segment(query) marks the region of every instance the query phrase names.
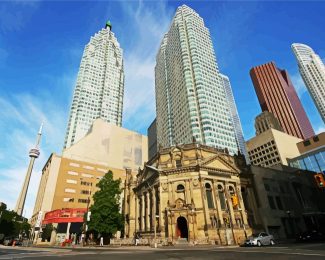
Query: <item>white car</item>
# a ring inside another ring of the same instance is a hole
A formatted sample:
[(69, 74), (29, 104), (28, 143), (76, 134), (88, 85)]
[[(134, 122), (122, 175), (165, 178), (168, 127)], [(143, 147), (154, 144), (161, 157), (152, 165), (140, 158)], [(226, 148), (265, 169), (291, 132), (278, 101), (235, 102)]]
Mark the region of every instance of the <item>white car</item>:
[(273, 235), (268, 234), (264, 232), (262, 232), (258, 234), (254, 234), (245, 241), (244, 245), (247, 246), (259, 246), (259, 247), (263, 245), (275, 245), (275, 243)]

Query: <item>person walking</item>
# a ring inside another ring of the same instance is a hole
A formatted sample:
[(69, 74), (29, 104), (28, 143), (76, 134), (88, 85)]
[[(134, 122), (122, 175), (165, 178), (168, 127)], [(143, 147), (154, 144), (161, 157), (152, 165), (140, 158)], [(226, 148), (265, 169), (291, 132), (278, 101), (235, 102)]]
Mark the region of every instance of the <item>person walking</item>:
[(100, 239), (100, 246), (103, 247), (103, 236), (101, 236)]
[(137, 246), (139, 242), (139, 234), (137, 233), (135, 233), (135, 246)]

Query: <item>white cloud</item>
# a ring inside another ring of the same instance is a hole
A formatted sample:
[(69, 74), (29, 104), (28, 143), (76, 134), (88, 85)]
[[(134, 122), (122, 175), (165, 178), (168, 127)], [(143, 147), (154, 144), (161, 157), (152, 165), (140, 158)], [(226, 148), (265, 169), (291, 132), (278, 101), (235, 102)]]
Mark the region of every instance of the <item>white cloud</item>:
[(1, 119), (0, 126), (0, 130), (2, 141), (0, 144), (1, 156), (5, 159), (0, 161), (0, 201), (4, 201), (10, 209), (14, 209), (18, 197), (25, 177), (29, 161), (28, 152), (35, 144), (37, 133), (41, 122), (44, 122), (43, 134), (40, 147), (41, 155), (35, 162), (25, 206), (25, 216), (30, 217), (33, 209), (41, 175), (41, 170), (51, 152), (60, 152), (63, 144), (64, 130), (66, 127), (66, 108), (57, 105), (53, 98), (47, 98), (50, 94), (45, 92), (41, 95), (37, 96), (32, 96), (29, 94), (19, 94), (0, 98), (0, 103), (1, 107), (0, 114)]
[(324, 132), (325, 132), (325, 127), (323, 123), (322, 125), (318, 126), (318, 127), (315, 132), (317, 134)]
[(131, 3), (121, 2), (121, 6), (126, 15), (130, 25), (129, 30), (133, 32), (129, 37), (134, 37), (129, 41), (135, 44), (129, 44), (125, 50), (124, 56), (125, 70), (125, 86), (123, 123), (125, 127), (129, 128), (136, 131), (145, 131), (155, 116), (155, 92), (154, 75), (155, 57), (164, 34), (167, 30), (171, 20), (174, 10), (167, 10), (167, 4), (163, 1), (158, 1), (152, 4), (148, 3), (144, 6), (141, 1)]

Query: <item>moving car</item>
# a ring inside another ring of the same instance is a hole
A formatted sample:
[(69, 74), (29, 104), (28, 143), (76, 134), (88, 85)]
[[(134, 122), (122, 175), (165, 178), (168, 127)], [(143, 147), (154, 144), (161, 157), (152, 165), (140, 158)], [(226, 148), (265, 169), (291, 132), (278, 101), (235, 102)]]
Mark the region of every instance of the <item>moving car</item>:
[(260, 232), (262, 233), (254, 234), (245, 241), (244, 245), (247, 246), (259, 246), (259, 247), (263, 245), (275, 245), (275, 241), (273, 235), (268, 234), (264, 232)]
[(325, 234), (316, 230), (310, 230), (312, 231), (307, 231), (300, 233), (296, 236), (296, 241), (299, 242), (313, 242), (324, 241), (325, 239)]

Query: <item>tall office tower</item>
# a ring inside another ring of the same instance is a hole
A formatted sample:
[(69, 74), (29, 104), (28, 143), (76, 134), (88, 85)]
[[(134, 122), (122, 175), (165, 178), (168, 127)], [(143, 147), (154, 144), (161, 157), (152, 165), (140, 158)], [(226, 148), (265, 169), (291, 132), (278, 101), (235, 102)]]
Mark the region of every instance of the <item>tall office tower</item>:
[(309, 138), (314, 135), (313, 129), (302, 105), (293, 86), (288, 74), (287, 71), (277, 68), (274, 62), (272, 62), (255, 67), (250, 70), (250, 74), (262, 111), (267, 111), (272, 112), (279, 121), (281, 126), (287, 134), (303, 139)]
[(65, 141), (64, 148), (68, 148), (86, 135), (95, 119), (100, 118), (121, 127), (122, 119), (123, 98), (124, 88), (123, 52), (112, 30), (111, 22), (107, 22), (105, 27), (93, 36), (85, 47), (81, 62), (72, 103)]
[(246, 158), (246, 162), (249, 163), (249, 159), (244, 138), (241, 124), (236, 105), (232, 90), (232, 89), (229, 78), (226, 75), (220, 74), (221, 78), (222, 78), (227, 98), (227, 101), (229, 105), (232, 118), (232, 120), (235, 132), (235, 135), (237, 142), (239, 150), (245, 157)]
[(203, 19), (193, 10), (185, 5), (181, 5), (177, 10), (169, 30), (165, 35), (162, 42), (156, 58), (155, 76), (157, 125), (157, 138), (158, 146), (166, 147), (177, 144), (184, 143), (191, 143), (195, 137), (195, 141), (209, 146), (220, 148), (227, 148), (232, 155), (238, 151), (231, 115), (222, 79), (220, 76), (210, 35), (208, 28), (205, 27)]
[(303, 44), (295, 43), (292, 45), (292, 49), (295, 55), (297, 60), (300, 73), (311, 96), (314, 101), (317, 108), (324, 122), (325, 122), (325, 68), (324, 64), (318, 55), (308, 46)]

